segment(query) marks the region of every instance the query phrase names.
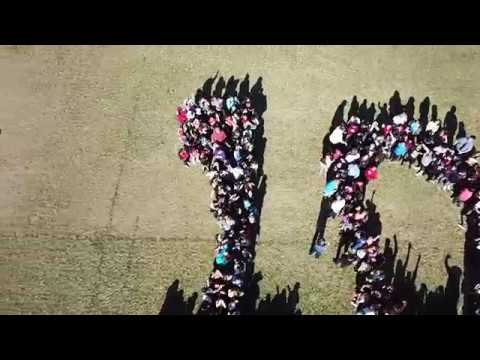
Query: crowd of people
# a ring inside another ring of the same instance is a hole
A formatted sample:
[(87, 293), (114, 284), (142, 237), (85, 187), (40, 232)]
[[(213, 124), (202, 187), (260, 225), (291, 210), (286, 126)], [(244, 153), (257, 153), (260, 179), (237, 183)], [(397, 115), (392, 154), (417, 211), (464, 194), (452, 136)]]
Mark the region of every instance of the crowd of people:
[(228, 96), (227, 98), (198, 94), (194, 97), (187, 98), (177, 110), (176, 117), (179, 124), (178, 134), (182, 147), (177, 154), (186, 166), (201, 164), (212, 186), (210, 210), (218, 222), (222, 232), (217, 234), (214, 255), (213, 268), (203, 292), (199, 314), (218, 315), (239, 315), (242, 310), (241, 298), (245, 293), (253, 260), (258, 210), (255, 205), (258, 182), (258, 163), (255, 157), (256, 130), (259, 125), (259, 120), (249, 97)]
[[(475, 136), (466, 134), (463, 127), (456, 135), (455, 142), (456, 124), (452, 126), (455, 109), (451, 109), (443, 124), (437, 117), (436, 109), (428, 119), (428, 110), (421, 109), (421, 115), (418, 119), (414, 118), (412, 97), (406, 105), (402, 104), (397, 91), (390, 101), (388, 112), (387, 105), (380, 106), (380, 114), (375, 118), (375, 111), (350, 111), (347, 121), (343, 120), (343, 112), (335, 118), (326, 141), (322, 162), (327, 170), (327, 179), (323, 194), (328, 203), (328, 217), (339, 216), (341, 221), (340, 243), (345, 251), (335, 260), (339, 266), (353, 265), (357, 275), (357, 286), (352, 302), (355, 314), (401, 314), (409, 304), (395, 290), (386, 278), (384, 268), (385, 259), (379, 248), (380, 234), (375, 233), (369, 224), (369, 214), (365, 205), (365, 193), (367, 185), (378, 177), (377, 168), (384, 159), (401, 161), (416, 169), (418, 176), (425, 175), (428, 181), (437, 183), (443, 190), (451, 192), (452, 200), (462, 207), (460, 226), (463, 226), (463, 217), (476, 219), (475, 223), (480, 225), (480, 168), (475, 147)], [(480, 227), (476, 225), (475, 229), (469, 229), (478, 257), (480, 252)], [(317, 256), (325, 251), (325, 241), (322, 235), (311, 248), (311, 254)], [(480, 284), (473, 290), (480, 293)]]
[[(328, 217), (340, 217), (340, 243), (344, 251), (335, 260), (339, 266), (353, 265), (357, 275), (357, 285), (352, 301), (355, 314), (400, 314), (409, 306), (401, 294), (397, 293), (385, 271), (386, 259), (379, 249), (380, 235), (371, 224), (372, 217), (365, 198), (367, 184), (378, 179), (378, 167), (386, 159), (401, 161), (416, 169), (418, 176), (425, 175), (428, 181), (437, 183), (443, 190), (451, 192), (452, 200), (462, 207), (459, 226), (464, 227), (463, 218), (467, 218), (468, 233), (478, 258), (480, 254), (480, 167), (475, 146), (475, 136), (467, 134), (462, 126), (455, 137), (456, 127), (452, 130), (452, 115), (455, 111), (453, 106), (443, 124), (437, 117), (436, 108), (432, 107), (432, 117), (426, 118), (424, 107), (419, 118), (414, 118), (411, 100), (403, 106), (397, 92), (387, 105), (380, 106), (380, 114), (375, 117), (375, 111), (350, 110), (347, 120), (343, 120), (343, 113), (335, 118), (325, 144), (323, 162), (327, 170), (327, 179), (323, 194), (328, 210)], [(248, 96), (239, 97), (235, 96), (219, 97), (196, 93), (195, 97), (188, 98), (177, 109), (176, 117), (179, 124), (178, 134), (182, 147), (177, 154), (186, 166), (201, 164), (212, 187), (210, 210), (217, 220), (221, 230), (216, 239), (213, 268), (203, 293), (199, 314), (240, 314), (242, 310), (241, 300), (245, 293), (253, 260), (259, 209), (255, 206), (258, 184), (258, 163), (255, 157), (256, 131), (260, 121)], [(322, 236), (312, 245), (311, 254), (317, 256), (324, 252), (326, 244)], [(480, 300), (480, 281), (477, 277), (469, 291)], [(480, 301), (475, 301), (477, 314)]]

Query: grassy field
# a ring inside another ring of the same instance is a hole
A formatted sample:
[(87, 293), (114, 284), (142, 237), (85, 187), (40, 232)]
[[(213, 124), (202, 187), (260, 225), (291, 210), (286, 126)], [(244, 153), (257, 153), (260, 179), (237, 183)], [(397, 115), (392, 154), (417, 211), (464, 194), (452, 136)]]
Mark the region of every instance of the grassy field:
[[(226, 78), (250, 75), (251, 85), (261, 75), (268, 108), (264, 114), (266, 144), (264, 168), (268, 181), (261, 222), (261, 240), (257, 248), (256, 269), (264, 275), (259, 284), (261, 298), (299, 282), (300, 308), (303, 314), (350, 314), (349, 300), (355, 280), (352, 268), (336, 269), (331, 260), (336, 249), (336, 221), (327, 227), (328, 254), (317, 260), (307, 255), (320, 203), (323, 184), (319, 163), (322, 141), (338, 104), (356, 94), (360, 101), (386, 102), (396, 89), (404, 100), (414, 95), (416, 107), (428, 95), (442, 119), (452, 104), (457, 106), (457, 117), (466, 124), (467, 132), (480, 135), (480, 47), (458, 46), (64, 46), (4, 46), (0, 48), (0, 129), (0, 314), (158, 314), (168, 288), (177, 278), (186, 297), (201, 290), (211, 268), (214, 235), (218, 228), (208, 210), (210, 188), (200, 169), (186, 169), (177, 158), (178, 141), (176, 136), (175, 107), (218, 71)], [(376, 189), (375, 201), (381, 216), (384, 238), (398, 237), (399, 259), (404, 260), (409, 242), (413, 243), (408, 269), (413, 269), (417, 256), (421, 255), (416, 284), (434, 290), (446, 284), (445, 255), (451, 254), (451, 264), (463, 268), (463, 233), (456, 225), (458, 210), (449, 202), (448, 195), (397, 164), (383, 164), (378, 181), (369, 190)]]

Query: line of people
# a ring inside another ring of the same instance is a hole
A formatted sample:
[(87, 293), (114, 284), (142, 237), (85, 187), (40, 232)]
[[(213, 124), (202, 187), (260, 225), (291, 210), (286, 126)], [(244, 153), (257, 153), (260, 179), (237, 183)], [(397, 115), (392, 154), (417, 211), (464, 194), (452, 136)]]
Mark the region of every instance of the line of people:
[[(324, 157), (321, 161), (327, 169), (327, 180), (323, 194), (328, 203), (328, 217), (341, 216), (340, 243), (344, 248), (344, 252), (336, 261), (339, 266), (353, 265), (357, 275), (357, 288), (352, 302), (355, 314), (400, 314), (408, 305), (388, 282), (383, 269), (384, 259), (379, 249), (380, 234), (375, 233), (369, 225), (369, 215), (364, 203), (366, 185), (378, 177), (377, 168), (384, 159), (404, 161), (417, 170), (419, 176), (425, 173), (428, 181), (435, 182), (446, 191), (451, 191), (453, 200), (462, 207), (461, 218), (463, 223), (463, 216), (480, 218), (480, 168), (475, 147), (475, 136), (467, 136), (465, 132), (459, 134), (453, 143), (452, 121), (447, 121), (442, 125), (436, 114), (428, 121), (425, 117), (425, 106), (421, 111), (420, 118), (414, 119), (413, 101), (409, 100), (406, 105), (402, 105), (397, 91), (390, 101), (389, 112), (385, 103), (380, 109), (380, 114), (375, 118), (375, 111), (361, 111), (357, 108), (349, 112), (347, 122), (343, 118), (343, 111), (336, 115), (327, 139), (324, 143)], [(311, 254), (317, 256), (325, 252), (326, 242), (321, 236), (312, 247)], [(480, 250), (480, 229), (477, 225), (472, 231), (476, 250)]]
[(179, 139), (183, 146), (179, 151), (178, 156), (186, 166), (201, 164), (212, 186), (210, 210), (217, 220), (222, 232), (217, 234), (214, 255), (213, 268), (203, 294), (198, 314), (219, 315), (239, 315), (242, 311), (241, 299), (245, 294), (253, 261), (256, 236), (255, 230), (258, 219), (258, 210), (255, 205), (255, 199), (258, 183), (257, 169), (258, 163), (254, 155), (256, 130), (259, 125), (259, 120), (251, 101), (247, 96), (240, 98), (236, 96), (218, 97), (201, 94), (185, 100), (182, 106), (178, 107), (176, 115), (179, 126)]

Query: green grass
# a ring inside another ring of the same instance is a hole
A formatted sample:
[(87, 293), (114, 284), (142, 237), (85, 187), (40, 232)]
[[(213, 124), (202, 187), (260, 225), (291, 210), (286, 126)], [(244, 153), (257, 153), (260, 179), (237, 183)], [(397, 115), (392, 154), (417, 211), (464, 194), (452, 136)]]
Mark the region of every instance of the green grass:
[[(416, 108), (426, 95), (437, 105), (441, 119), (452, 104), (456, 105), (458, 120), (465, 121), (468, 132), (480, 135), (480, 47), (461, 46), (438, 47), (426, 46), (237, 46), (45, 47), (19, 48), (0, 47), (2, 84), (0, 88), (2, 115), (0, 145), (2, 176), (0, 180), (0, 313), (44, 314), (155, 314), (159, 312), (167, 289), (176, 278), (187, 296), (202, 289), (210, 271), (217, 225), (208, 211), (210, 188), (200, 169), (186, 169), (177, 158), (175, 107), (218, 70), (226, 77), (250, 74), (251, 84), (261, 75), (268, 106), (264, 115), (266, 144), (264, 170), (269, 179), (262, 214), (262, 230), (255, 263), (264, 278), (259, 284), (262, 298), (298, 281), (300, 285), (300, 308), (304, 314), (348, 314), (351, 310), (349, 303), (354, 284), (353, 268), (337, 269), (331, 261), (337, 246), (337, 221), (330, 222), (327, 229), (328, 254), (317, 260), (307, 255), (319, 208), (323, 183), (319, 168), (321, 143), (338, 103), (355, 95), (361, 100), (386, 102), (396, 88), (404, 99), (414, 95)], [(457, 209), (450, 204), (447, 194), (395, 164), (383, 164), (378, 181), (372, 185), (383, 225), (383, 237), (398, 237), (400, 259), (404, 259), (409, 241), (413, 246), (409, 270), (413, 268), (417, 255), (421, 255), (417, 284), (425, 283), (430, 290), (445, 284), (444, 256), (451, 254), (451, 264), (462, 267), (463, 234), (456, 226)]]

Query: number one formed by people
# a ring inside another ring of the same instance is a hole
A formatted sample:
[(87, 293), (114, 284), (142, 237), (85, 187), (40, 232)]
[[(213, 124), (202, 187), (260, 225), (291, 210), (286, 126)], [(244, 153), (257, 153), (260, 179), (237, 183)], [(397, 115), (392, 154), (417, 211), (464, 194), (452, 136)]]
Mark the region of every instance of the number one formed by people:
[(213, 97), (205, 89), (197, 91), (196, 95), (188, 98), (177, 108), (176, 118), (179, 125), (178, 134), (182, 147), (177, 154), (187, 167), (197, 164), (201, 165), (212, 187), (210, 210), (218, 222), (221, 230), (216, 236), (216, 244), (214, 252), (213, 269), (208, 279), (207, 285), (203, 290), (203, 294), (198, 313), (213, 315), (233, 315), (248, 312), (246, 304), (246, 294), (253, 270), (254, 247), (258, 230), (258, 196), (259, 170), (256, 155), (257, 134), (260, 122), (250, 97), (250, 93), (237, 95), (236, 91), (228, 83), (224, 95), (218, 85)]

